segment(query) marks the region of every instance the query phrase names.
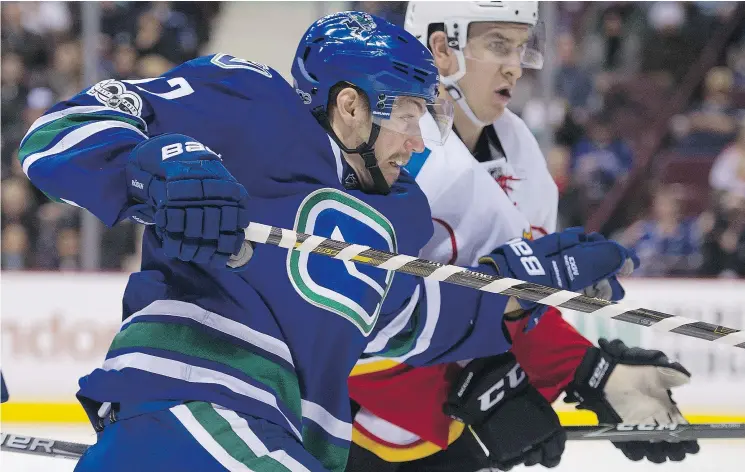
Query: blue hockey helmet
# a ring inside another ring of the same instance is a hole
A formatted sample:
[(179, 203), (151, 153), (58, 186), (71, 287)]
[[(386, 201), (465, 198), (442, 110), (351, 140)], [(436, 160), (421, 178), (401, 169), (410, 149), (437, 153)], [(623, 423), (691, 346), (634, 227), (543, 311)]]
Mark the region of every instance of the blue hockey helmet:
[[(427, 141), (434, 140), (443, 143), (452, 127), (453, 108), (451, 102), (438, 98), (439, 75), (430, 51), (409, 33), (381, 18), (361, 12), (348, 11), (329, 15), (315, 22), (306, 32), (298, 46), (292, 67), (295, 89), (302, 100), (336, 143), (346, 152), (360, 153), (380, 192), (387, 193), (382, 187), (374, 159), (373, 146), (381, 127), (409, 134), (415, 134)], [(350, 83), (365, 92), (370, 103), (373, 125), (370, 138), (358, 148), (348, 149), (339, 140), (331, 128), (327, 111), (330, 90), (338, 83)], [(418, 122), (404, 130), (392, 119), (401, 97), (421, 98), (427, 106), (429, 124), (425, 133)]]

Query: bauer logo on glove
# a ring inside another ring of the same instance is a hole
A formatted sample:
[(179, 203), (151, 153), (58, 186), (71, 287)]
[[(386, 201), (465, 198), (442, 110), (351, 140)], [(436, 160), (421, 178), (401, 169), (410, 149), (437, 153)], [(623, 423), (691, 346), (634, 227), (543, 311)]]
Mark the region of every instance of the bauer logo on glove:
[[(132, 151), (127, 169), (130, 197), (134, 203), (128, 210), (129, 217), (138, 222), (153, 225), (166, 255), (183, 261), (204, 264), (217, 268), (227, 267), (236, 270), (242, 267), (227, 266), (230, 256), (240, 253), (244, 239), (243, 229), (248, 226), (248, 194), (244, 187), (231, 175), (221, 162), (220, 156), (202, 144), (187, 136), (176, 134), (166, 134), (145, 141)], [(242, 255), (250, 257), (250, 253), (244, 247)]]

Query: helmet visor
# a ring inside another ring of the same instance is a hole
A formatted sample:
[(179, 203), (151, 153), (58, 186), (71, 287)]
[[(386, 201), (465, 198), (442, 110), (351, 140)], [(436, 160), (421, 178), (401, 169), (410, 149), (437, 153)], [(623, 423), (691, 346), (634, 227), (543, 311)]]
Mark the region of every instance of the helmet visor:
[(380, 94), (378, 98), (386, 96), (375, 104), (370, 104), (373, 108), (373, 116), (379, 118), (378, 122), (381, 128), (389, 130), (410, 138), (421, 139), (425, 145), (443, 145), (452, 129), (454, 108), (452, 102), (443, 99), (437, 98), (432, 102), (420, 97), (402, 95), (394, 96), (386, 94)]
[[(468, 37), (467, 44), (463, 54), (469, 59), (500, 64), (512, 63), (517, 64), (524, 68), (542, 69), (544, 61), (545, 39), (545, 24), (539, 21), (535, 26), (531, 26), (520, 24), (504, 24), (498, 28), (491, 28), (486, 30), (481, 34)], [(469, 27), (475, 24), (470, 22)], [(527, 36), (524, 34), (527, 27)]]

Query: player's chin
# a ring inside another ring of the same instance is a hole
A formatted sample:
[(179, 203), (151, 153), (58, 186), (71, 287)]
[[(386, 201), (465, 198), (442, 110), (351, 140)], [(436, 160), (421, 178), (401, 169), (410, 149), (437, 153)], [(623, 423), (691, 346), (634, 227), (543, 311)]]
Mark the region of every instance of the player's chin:
[(393, 185), (398, 179), (400, 177), (401, 169), (399, 166), (392, 163), (386, 163), (383, 169), (382, 169), (384, 177), (389, 186)]
[(495, 121), (502, 116), (506, 107), (505, 103), (495, 102), (486, 107), (478, 115), (480, 120), (486, 123), (491, 123)]

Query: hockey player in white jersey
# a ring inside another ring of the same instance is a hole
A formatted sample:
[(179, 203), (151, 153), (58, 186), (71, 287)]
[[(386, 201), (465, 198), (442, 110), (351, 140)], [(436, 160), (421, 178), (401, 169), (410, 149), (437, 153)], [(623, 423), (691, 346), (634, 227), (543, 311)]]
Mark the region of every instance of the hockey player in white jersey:
[[(462, 372), (458, 365), (412, 368), (370, 355), (361, 359), (349, 379), (350, 395), (359, 409), (355, 417), (352, 452), (346, 469), (351, 472), (376, 471), (473, 471), (494, 466), (506, 471), (516, 464), (557, 466), (564, 448), (565, 438), (550, 403), (563, 392), (582, 407), (594, 411), (602, 422), (657, 423), (685, 421), (669, 395), (669, 389), (688, 382), (690, 375), (680, 364), (669, 364), (662, 352), (628, 348), (622, 343), (601, 341), (597, 348), (564, 321), (557, 309), (548, 309), (536, 327), (532, 319), (523, 319), (508, 326), (514, 343), (512, 353), (472, 362)], [(413, 155), (407, 167), (429, 199), (436, 232), (421, 253), (421, 257), (459, 265), (473, 264), (487, 249), (516, 237), (539, 238), (556, 230), (558, 192), (539, 146), (523, 121), (506, 107), (524, 68), (542, 68), (543, 59), (543, 36), (536, 2), (409, 2), (405, 28), (432, 51), (447, 96), (455, 103), (454, 132), (442, 146), (430, 147), (423, 153)], [(616, 445), (632, 460), (647, 458), (652, 461), (679, 460), (699, 449), (696, 442), (671, 444), (634, 442)], [(526, 373), (519, 386), (489, 404), (485, 412), (479, 401), (520, 364)], [(613, 280), (588, 294), (616, 300), (624, 294)], [(590, 376), (602, 364), (610, 366), (600, 378), (600, 390), (589, 387)], [(447, 415), (464, 419), (470, 429)], [(525, 451), (516, 457), (513, 450)]]

